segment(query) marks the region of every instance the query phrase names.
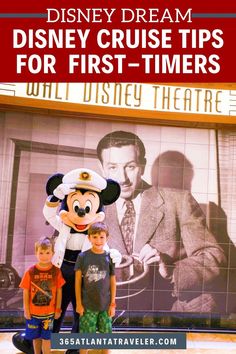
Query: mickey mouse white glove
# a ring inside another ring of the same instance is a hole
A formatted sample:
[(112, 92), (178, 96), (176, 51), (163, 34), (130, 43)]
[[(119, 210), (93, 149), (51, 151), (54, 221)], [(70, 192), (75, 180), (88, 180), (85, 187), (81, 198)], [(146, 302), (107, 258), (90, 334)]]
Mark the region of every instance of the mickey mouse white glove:
[(112, 260), (113, 264), (114, 262), (116, 267), (121, 263), (122, 257), (121, 253), (118, 250), (114, 249), (110, 249), (109, 252), (110, 252), (110, 256)]
[(67, 184), (63, 183), (58, 186), (57, 187), (53, 192), (54, 196), (61, 200), (63, 200), (64, 199), (66, 195), (70, 194), (72, 192), (76, 191), (75, 186), (74, 184)]

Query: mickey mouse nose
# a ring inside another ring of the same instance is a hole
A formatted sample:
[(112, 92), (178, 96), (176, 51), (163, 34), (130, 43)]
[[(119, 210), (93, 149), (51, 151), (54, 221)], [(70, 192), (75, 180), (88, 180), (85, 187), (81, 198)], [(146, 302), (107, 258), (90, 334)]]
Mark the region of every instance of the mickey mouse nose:
[(76, 210), (77, 215), (80, 217), (84, 217), (86, 213), (85, 210), (86, 209), (76, 207), (75, 212)]

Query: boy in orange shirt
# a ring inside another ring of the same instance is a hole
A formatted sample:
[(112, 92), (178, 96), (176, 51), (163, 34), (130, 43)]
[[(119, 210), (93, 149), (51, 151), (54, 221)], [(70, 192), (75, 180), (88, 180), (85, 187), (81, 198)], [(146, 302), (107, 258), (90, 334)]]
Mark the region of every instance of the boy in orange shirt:
[(51, 350), (51, 343), (50, 339), (52, 330), (53, 320), (59, 318), (61, 314), (61, 309), (62, 287), (65, 282), (62, 276), (60, 269), (54, 266), (51, 262), (54, 251), (52, 239), (46, 237), (35, 243), (35, 252), (38, 262), (26, 271), (19, 286), (24, 289), (23, 290), (24, 315), (26, 319), (26, 339), (33, 340), (34, 354), (40, 354), (41, 350), (45, 354), (49, 354)]

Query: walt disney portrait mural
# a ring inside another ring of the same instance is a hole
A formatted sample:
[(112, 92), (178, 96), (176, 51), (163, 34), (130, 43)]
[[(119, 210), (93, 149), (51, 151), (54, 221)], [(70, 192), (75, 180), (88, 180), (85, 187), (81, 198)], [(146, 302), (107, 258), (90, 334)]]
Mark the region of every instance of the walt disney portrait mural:
[[(22, 291), (17, 286), (26, 269), (34, 262), (34, 243), (42, 236), (54, 237), (56, 242), (55, 265), (71, 272), (70, 262), (74, 262), (78, 252), (86, 246), (86, 231), (89, 224), (98, 220), (104, 220), (109, 227), (110, 235), (107, 246), (114, 251), (117, 279), (117, 313), (113, 326), (135, 326), (139, 327), (160, 326), (174, 316), (191, 314), (193, 321), (201, 316), (207, 320), (229, 317), (236, 312), (235, 301), (236, 290), (234, 281), (236, 265), (235, 258), (235, 210), (232, 206), (234, 193), (236, 167), (234, 158), (235, 132), (205, 128), (176, 127), (117, 122), (88, 118), (81, 114), (76, 119), (62, 116), (44, 116), (36, 113), (0, 112), (0, 133), (1, 209), (0, 296), (2, 324), (8, 314), (16, 313), (23, 329), (24, 321), (22, 309)], [(69, 296), (65, 296), (65, 321), (75, 331), (77, 327), (72, 300)], [(59, 331), (61, 323), (55, 324), (55, 331)], [(178, 327), (184, 318), (180, 316)]]

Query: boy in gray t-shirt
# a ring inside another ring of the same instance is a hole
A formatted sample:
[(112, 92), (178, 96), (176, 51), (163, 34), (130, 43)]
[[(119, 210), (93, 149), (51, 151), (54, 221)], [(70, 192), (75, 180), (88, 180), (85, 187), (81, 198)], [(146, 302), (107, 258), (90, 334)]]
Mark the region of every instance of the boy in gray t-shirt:
[[(107, 226), (103, 223), (99, 222), (90, 226), (88, 233), (88, 238), (92, 245), (91, 249), (79, 254), (75, 265), (76, 277), (75, 285), (76, 299), (76, 310), (80, 315), (80, 333), (95, 333), (97, 329), (101, 333), (112, 333), (112, 323), (111, 319), (115, 314), (115, 310), (116, 282), (114, 270), (115, 265), (112, 261), (108, 252), (103, 249), (109, 234)], [(83, 354), (87, 353), (87, 350), (80, 349), (80, 353)], [(102, 353), (108, 353), (108, 350), (103, 349)]]

